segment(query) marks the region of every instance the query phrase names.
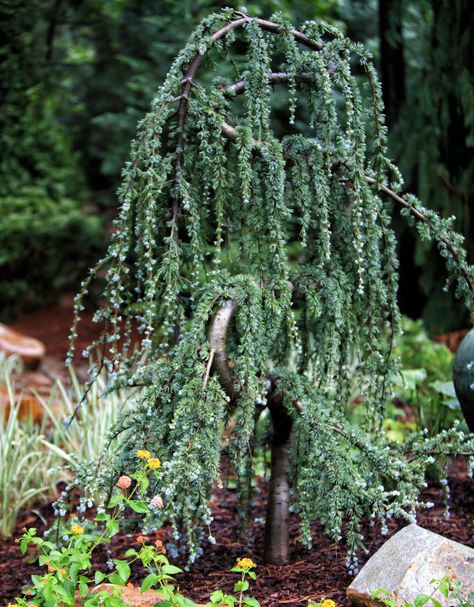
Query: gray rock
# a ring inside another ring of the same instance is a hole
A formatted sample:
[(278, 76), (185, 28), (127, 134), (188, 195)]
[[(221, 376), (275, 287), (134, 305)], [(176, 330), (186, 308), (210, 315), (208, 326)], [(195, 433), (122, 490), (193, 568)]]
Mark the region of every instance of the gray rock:
[[(432, 579), (440, 579), (451, 572), (455, 573), (458, 579), (468, 591), (474, 591), (474, 550), (413, 524), (402, 529), (389, 539), (369, 560), (354, 580), (347, 590), (347, 595), (354, 603), (363, 607), (374, 607), (381, 604), (370, 598), (371, 592), (379, 588), (387, 589), (398, 606), (413, 601), (418, 594), (430, 595), (436, 586), (430, 583)], [(433, 595), (444, 607), (448, 607), (452, 602), (438, 591)]]

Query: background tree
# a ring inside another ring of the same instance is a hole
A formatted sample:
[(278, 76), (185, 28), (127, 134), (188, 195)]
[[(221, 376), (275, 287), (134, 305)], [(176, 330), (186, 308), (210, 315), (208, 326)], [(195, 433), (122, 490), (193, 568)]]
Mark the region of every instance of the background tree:
[[(380, 0), (381, 66), (384, 95), (388, 108), (391, 151), (397, 160), (406, 180), (406, 187), (427, 202), (444, 216), (456, 215), (455, 227), (467, 235), (474, 233), (471, 215), (473, 174), (474, 74), (474, 4), (468, 0), (441, 0), (410, 2), (399, 0)], [(403, 260), (400, 287), (400, 301), (403, 309), (415, 318), (422, 315), (430, 331), (437, 334), (466, 324), (465, 311), (451, 296), (446, 296), (442, 290), (446, 274), (439, 265), (435, 248), (429, 243), (416, 241), (414, 233), (400, 226)], [(469, 236), (467, 247), (470, 261), (474, 260), (472, 243)]]
[[(386, 132), (380, 86), (369, 54), (327, 23), (308, 21), (297, 31), (280, 13), (271, 22), (228, 9), (203, 19), (174, 62), (148, 114), (140, 124), (120, 190), (121, 207), (109, 253), (84, 283), (74, 306), (79, 315), (83, 297), (100, 268), (106, 267), (105, 305), (95, 315), (104, 328), (101, 339), (85, 352), (86, 357), (101, 346), (103, 355), (91, 368), (92, 381), (105, 365), (113, 386), (124, 382), (146, 386), (135, 407), (113, 428), (115, 458), (95, 476), (80, 470), (76, 480), (91, 495), (133, 466), (137, 448), (157, 452), (163, 461), (164, 510), (147, 516), (146, 529), (169, 519), (188, 542), (192, 559), (199, 553), (200, 523), (211, 525), (209, 498), (218, 479), (224, 428), (233, 421), (231, 458), (238, 474), (243, 511), (249, 508), (257, 423), (272, 427), (266, 434), (272, 454), (265, 546), (266, 562), (283, 563), (288, 560), (288, 521), (290, 502), (300, 515), (302, 542), (311, 543), (311, 522), (317, 518), (335, 540), (344, 536), (351, 556), (361, 543), (361, 518), (371, 516), (383, 524), (393, 515), (413, 519), (426, 466), (432, 463), (434, 454), (447, 456), (460, 448), (464, 435), (454, 429), (429, 440), (415, 432), (403, 445), (392, 445), (380, 429), (397, 364), (392, 351), (399, 327), (396, 242), (390, 224), (387, 197), (401, 206), (404, 217), (415, 223), (422, 237), (435, 239), (458, 293), (472, 309), (474, 274), (466, 262), (461, 237), (450, 230), (450, 223), (428, 210), (413, 196), (402, 198), (397, 194), (397, 171), (386, 156)], [(286, 112), (290, 133), (277, 137), (273, 127), (272, 91), (282, 84), (288, 92), (278, 113)], [(367, 417), (362, 427), (352, 427), (345, 416), (354, 390), (363, 398)], [(365, 105), (352, 66), (356, 64), (366, 72), (370, 88), (370, 104)], [(131, 329), (134, 319), (142, 333), (141, 347), (132, 354)], [(471, 439), (464, 452), (474, 453)]]

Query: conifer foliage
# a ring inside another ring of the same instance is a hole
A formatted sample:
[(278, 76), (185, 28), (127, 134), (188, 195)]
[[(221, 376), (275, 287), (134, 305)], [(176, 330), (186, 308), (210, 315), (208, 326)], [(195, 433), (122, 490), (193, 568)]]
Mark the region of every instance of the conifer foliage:
[[(413, 197), (399, 197), (400, 177), (386, 156), (386, 133), (380, 87), (369, 53), (324, 23), (308, 21), (297, 30), (279, 14), (268, 21), (228, 9), (204, 19), (174, 62), (147, 115), (140, 124), (120, 190), (121, 211), (107, 256), (84, 282), (74, 308), (79, 316), (83, 297), (98, 273), (105, 276), (105, 306), (95, 314), (104, 327), (103, 337), (85, 352), (86, 357), (99, 345), (103, 354), (91, 368), (91, 382), (105, 365), (113, 385), (141, 385), (138, 401), (111, 432), (110, 465), (98, 477), (79, 469), (76, 481), (91, 495), (134, 465), (136, 449), (150, 449), (163, 460), (161, 486), (164, 508), (145, 517), (145, 530), (171, 519), (177, 538), (185, 539), (192, 559), (200, 554), (204, 528), (211, 525), (210, 497), (219, 475), (222, 448), (229, 452), (238, 476), (243, 511), (251, 509), (252, 458), (259, 440), (267, 440), (272, 454), (265, 551), (266, 561), (281, 564), (288, 560), (288, 509), (300, 515), (302, 542), (311, 545), (311, 522), (318, 519), (330, 536), (345, 543), (351, 556), (362, 545), (361, 520), (369, 516), (384, 529), (388, 518), (398, 515), (413, 520), (426, 469), (435, 456), (474, 451), (474, 442), (456, 429), (429, 440), (414, 433), (404, 445), (392, 445), (380, 429), (397, 364), (391, 352), (399, 329), (396, 242), (390, 224), (390, 203), (400, 204), (407, 219), (417, 225), (422, 238), (436, 239), (457, 293), (473, 308), (474, 274), (466, 263), (461, 237), (451, 230), (450, 221), (437, 216)], [(282, 135), (271, 130), (274, 98), (287, 90), (288, 130)], [(366, 406), (366, 421), (356, 428), (347, 421), (347, 410), (355, 394)], [(140, 349), (132, 351), (131, 338), (134, 321), (142, 334)], [(368, 97), (353, 73), (365, 70)], [(269, 428), (259, 439), (256, 426)], [(70, 339), (74, 347), (77, 319)]]

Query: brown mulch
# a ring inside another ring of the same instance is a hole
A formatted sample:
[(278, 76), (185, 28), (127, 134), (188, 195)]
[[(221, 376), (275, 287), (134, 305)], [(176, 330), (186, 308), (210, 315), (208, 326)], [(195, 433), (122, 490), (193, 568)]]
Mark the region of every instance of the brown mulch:
[[(314, 545), (312, 550), (305, 549), (298, 542), (298, 525), (296, 517), (291, 518), (291, 563), (282, 567), (264, 565), (262, 560), (263, 546), (263, 520), (265, 513), (264, 483), (252, 512), (254, 518), (245, 540), (239, 539), (237, 516), (237, 498), (234, 491), (222, 489), (218, 491), (213, 503), (214, 520), (212, 531), (217, 540), (214, 546), (206, 542), (203, 555), (189, 570), (177, 577), (180, 589), (193, 600), (203, 603), (216, 588), (230, 592), (236, 575), (229, 572), (238, 557), (249, 556), (258, 563), (258, 578), (252, 591), (263, 607), (306, 607), (307, 599), (331, 598), (342, 606), (350, 605), (344, 593), (351, 581), (344, 564), (345, 546), (332, 543), (323, 533), (318, 524), (314, 526)], [(432, 484), (423, 493), (424, 499), (435, 504), (434, 508), (419, 513), (417, 524), (474, 548), (474, 481), (467, 477), (462, 461), (457, 460), (450, 470), (451, 504), (449, 518), (445, 518), (442, 491)], [(31, 574), (40, 572), (40, 568), (30, 563), (28, 557), (21, 555), (18, 544), (11, 540), (0, 540), (0, 605), (7, 605), (29, 581)], [(39, 509), (26, 513), (18, 521), (15, 537), (19, 537), (24, 526), (36, 526), (40, 532), (45, 529), (41, 518), (53, 520), (50, 505), (45, 505)], [(120, 558), (127, 549), (136, 545), (136, 532), (115, 536), (112, 546), (113, 557)], [(368, 553), (360, 559), (364, 563), (387, 538), (382, 537), (376, 528), (367, 527), (364, 531)], [(392, 520), (389, 525), (389, 537), (406, 523)], [(104, 554), (97, 560), (97, 566), (105, 571), (105, 561), (108, 557)], [(168, 533), (166, 529), (159, 531), (156, 537), (166, 540)], [(132, 580), (138, 583), (141, 575), (136, 571)], [(184, 565), (180, 560), (172, 560), (175, 564)]]
[[(57, 305), (22, 314), (14, 322), (10, 323), (12, 328), (26, 335), (42, 341), (46, 347), (47, 356), (64, 362), (69, 348), (68, 338), (73, 320), (73, 294), (63, 296)], [(100, 336), (101, 327), (92, 321), (92, 312), (84, 311), (81, 315), (81, 320), (79, 328), (79, 333), (76, 343), (76, 355), (79, 359), (83, 350)]]
[[(314, 544), (312, 550), (305, 549), (298, 542), (298, 522), (294, 515), (291, 520), (291, 560), (289, 565), (281, 567), (263, 565), (263, 522), (265, 515), (265, 488), (263, 484), (252, 512), (253, 520), (244, 540), (240, 539), (237, 518), (237, 496), (233, 490), (218, 490), (213, 503), (214, 522), (211, 528), (217, 542), (212, 545), (206, 541), (203, 555), (190, 570), (177, 577), (180, 589), (197, 602), (205, 603), (211, 592), (218, 588), (230, 592), (236, 576), (228, 571), (238, 557), (249, 556), (258, 563), (258, 577), (253, 593), (263, 607), (306, 607), (308, 599), (331, 598), (344, 607), (350, 605), (344, 593), (351, 580), (345, 566), (345, 545), (332, 543), (323, 533), (319, 525), (314, 525)], [(419, 513), (418, 523), (424, 527), (474, 548), (474, 481), (468, 478), (459, 459), (450, 470), (451, 503), (449, 519), (444, 516), (443, 494), (439, 488), (431, 485), (423, 493), (423, 498), (434, 503), (436, 507)], [(23, 315), (12, 324), (13, 328), (45, 342), (48, 357), (57, 361), (64, 360), (68, 348), (66, 339), (72, 320), (72, 297), (65, 297), (58, 306)], [(29, 561), (29, 557), (21, 555), (18, 544), (12, 539), (0, 539), (0, 605), (7, 605), (29, 582), (32, 574), (41, 572), (41, 568)], [(21, 515), (13, 538), (21, 536), (22, 528), (35, 526), (40, 534), (53, 519), (51, 505), (46, 504)], [(100, 327), (92, 322), (92, 313), (83, 312), (76, 350), (79, 356), (84, 348), (99, 336)], [(361, 557), (362, 564), (374, 553), (387, 538), (380, 536), (377, 528), (367, 527), (364, 532), (368, 554)], [(112, 546), (112, 557), (120, 558), (127, 549), (136, 544), (136, 532), (115, 536)], [(389, 536), (407, 523), (392, 520), (389, 525)], [(105, 571), (106, 554), (98, 555), (97, 566)], [(444, 342), (455, 350), (459, 336)], [(166, 540), (169, 532), (164, 528), (156, 536)], [(135, 571), (133, 581), (139, 582), (140, 573)], [(182, 561), (171, 561), (183, 566)]]

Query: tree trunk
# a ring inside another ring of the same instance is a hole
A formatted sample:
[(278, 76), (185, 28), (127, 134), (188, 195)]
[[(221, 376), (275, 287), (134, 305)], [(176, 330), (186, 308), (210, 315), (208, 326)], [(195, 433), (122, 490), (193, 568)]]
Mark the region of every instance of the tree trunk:
[(283, 565), (289, 562), (289, 452), (292, 422), (291, 418), (284, 408), (282, 397), (270, 394), (268, 400), (272, 419), (273, 431), (271, 450), (271, 473), (265, 531), (264, 559), (267, 564)]
[(401, 109), (405, 100), (405, 67), (402, 28), (401, 7), (401, 0), (379, 0), (379, 27), (383, 99), (385, 107), (386, 123), (390, 131), (398, 120)]

